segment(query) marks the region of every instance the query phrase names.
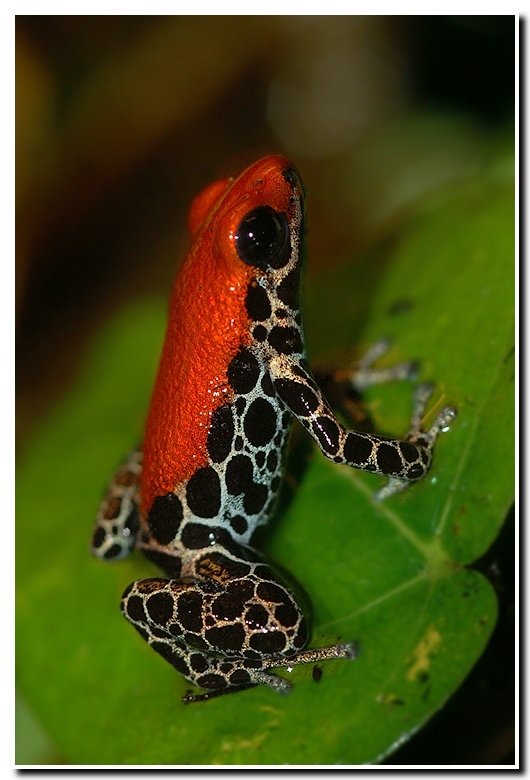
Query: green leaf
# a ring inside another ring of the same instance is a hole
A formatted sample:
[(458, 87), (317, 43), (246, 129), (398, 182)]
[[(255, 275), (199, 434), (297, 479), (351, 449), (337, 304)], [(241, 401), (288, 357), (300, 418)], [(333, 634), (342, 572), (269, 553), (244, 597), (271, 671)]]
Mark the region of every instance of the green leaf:
[[(290, 675), (296, 687), (287, 698), (263, 687), (187, 707), (179, 699), (189, 685), (124, 622), (118, 609), (120, 594), (131, 581), (157, 571), (137, 554), (121, 563), (106, 564), (89, 557), (91, 524), (105, 483), (124, 453), (139, 440), (163, 331), (164, 307), (157, 301), (142, 301), (125, 309), (99, 336), (78, 384), (39, 430), (19, 469), (17, 491), (17, 659), (19, 688), (67, 761), (74, 764), (354, 764), (378, 762), (423, 725), (461, 683), (481, 653), (496, 622), (496, 599), (488, 581), (468, 566), (492, 544), (513, 497), (513, 453), (513, 183), (494, 173), (448, 189), (418, 210), (378, 276), (377, 286), (360, 289), (358, 268), (350, 266), (307, 285), (307, 331), (312, 354), (362, 341), (365, 345), (389, 335), (395, 346), (382, 363), (421, 359), (421, 378), (436, 383), (431, 412), (448, 402), (458, 407), (458, 418), (438, 442), (432, 470), (425, 481), (377, 506), (370, 499), (382, 480), (328, 463), (315, 449), (288, 506), (269, 533), (268, 550), (307, 590), (313, 609), (313, 646), (357, 639), (362, 652), (354, 662), (339, 660), (322, 664), (322, 680), (314, 681), (311, 667), (296, 667)], [(378, 428), (394, 435), (404, 435), (411, 409), (411, 384), (373, 388), (366, 396)], [(363, 333), (351, 302), (361, 296), (365, 313)], [(317, 337), (317, 326), (325, 322), (324, 338)]]

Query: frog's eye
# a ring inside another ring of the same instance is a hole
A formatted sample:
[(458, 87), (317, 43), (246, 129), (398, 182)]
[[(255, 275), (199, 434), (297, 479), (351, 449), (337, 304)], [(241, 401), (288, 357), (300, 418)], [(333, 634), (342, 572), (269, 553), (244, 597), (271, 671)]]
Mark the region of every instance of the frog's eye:
[(269, 267), (276, 269), (283, 267), (289, 261), (290, 255), (289, 227), (286, 213), (276, 211), (269, 206), (260, 206), (247, 214), (239, 224), (235, 238), (235, 246), (240, 259), (247, 264), (265, 270)]

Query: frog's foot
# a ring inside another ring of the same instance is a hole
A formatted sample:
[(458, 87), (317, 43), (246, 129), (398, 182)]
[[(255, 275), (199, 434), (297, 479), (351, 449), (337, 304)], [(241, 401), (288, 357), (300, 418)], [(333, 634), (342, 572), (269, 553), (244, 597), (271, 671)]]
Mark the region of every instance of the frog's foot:
[(140, 525), (140, 519), (137, 501), (138, 484), (141, 471), (141, 452), (135, 451), (127, 460), (114, 474), (98, 512), (92, 538), (91, 551), (96, 557), (107, 560), (119, 560), (128, 555), (135, 546), (137, 535)]
[(343, 658), (353, 660), (358, 656), (358, 645), (352, 642), (339, 644), (328, 647), (311, 649), (300, 652), (290, 659), (282, 658), (266, 658), (253, 662), (261, 668), (249, 668), (249, 662), (242, 660), (229, 662), (225, 661), (222, 666), (227, 667), (230, 663), (234, 664), (231, 679), (239, 673), (249, 677), (249, 681), (241, 685), (231, 685), (225, 688), (198, 694), (187, 693), (182, 700), (185, 704), (208, 700), (214, 697), (251, 688), (261, 683), (282, 694), (288, 694), (292, 688), (291, 683), (282, 678), (264, 671), (265, 669), (285, 667), (289, 669), (296, 665), (314, 663), (329, 659)]
[(412, 380), (416, 378), (419, 365), (417, 361), (404, 362), (388, 368), (374, 368), (373, 364), (388, 351), (391, 345), (389, 340), (381, 340), (370, 347), (351, 369), (330, 369), (316, 368), (314, 376), (320, 389), (332, 407), (342, 413), (353, 425), (356, 430), (370, 432), (373, 427), (361, 399), (363, 391), (371, 386), (396, 381)]
[(425, 383), (417, 386), (414, 397), (414, 408), (409, 431), (406, 440), (415, 443), (419, 443), (432, 449), (439, 434), (448, 430), (450, 424), (457, 417), (457, 412), (455, 408), (450, 406), (446, 406), (438, 413), (432, 426), (425, 433), (421, 428), (421, 421), (424, 414), (427, 403), (432, 394), (434, 387), (432, 384)]
[[(437, 415), (432, 426), (426, 431), (421, 430), (421, 421), (424, 414), (426, 405), (433, 391), (433, 384), (421, 384), (416, 389), (414, 399), (414, 408), (408, 435), (405, 437), (405, 441), (420, 445), (425, 453), (425, 468), (429, 467), (435, 442), (439, 434), (448, 430), (451, 423), (457, 415), (456, 408), (449, 406), (444, 407)], [(391, 476), (388, 481), (374, 496), (374, 502), (380, 502), (391, 496), (404, 490), (410, 485), (410, 481)]]
[(394, 381), (412, 380), (416, 378), (419, 365), (417, 361), (404, 362), (388, 368), (382, 369), (376, 369), (372, 365), (390, 349), (391, 343), (389, 339), (383, 339), (372, 345), (358, 361), (350, 378), (351, 384), (355, 391), (361, 393), (367, 388), (373, 385), (386, 383)]
[[(266, 685), (272, 689), (284, 694), (289, 693), (292, 687), (291, 683), (284, 679), (272, 674), (268, 674), (259, 670), (248, 670), (244, 665), (245, 661), (241, 660), (229, 662), (224, 662), (223, 667), (228, 668), (228, 666), (233, 664), (231, 675), (237, 679), (237, 674), (251, 677), (250, 681), (239, 685), (228, 684), (226, 687), (218, 688), (199, 693), (188, 692), (181, 698), (184, 704), (196, 703), (202, 701), (206, 701), (217, 697), (250, 689), (262, 684)], [(282, 665), (286, 666), (288, 662), (284, 660)]]

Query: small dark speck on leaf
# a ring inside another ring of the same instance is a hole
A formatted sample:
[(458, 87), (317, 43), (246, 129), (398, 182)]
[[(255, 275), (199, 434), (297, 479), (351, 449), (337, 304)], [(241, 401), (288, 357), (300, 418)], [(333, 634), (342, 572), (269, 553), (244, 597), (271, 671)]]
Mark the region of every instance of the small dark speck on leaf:
[(415, 302), (411, 299), (402, 299), (396, 301), (389, 306), (387, 310), (389, 315), (393, 316), (402, 314), (415, 307)]
[(320, 682), (321, 679), (323, 674), (323, 671), (321, 666), (316, 665), (313, 667), (312, 674), (313, 680), (316, 682)]

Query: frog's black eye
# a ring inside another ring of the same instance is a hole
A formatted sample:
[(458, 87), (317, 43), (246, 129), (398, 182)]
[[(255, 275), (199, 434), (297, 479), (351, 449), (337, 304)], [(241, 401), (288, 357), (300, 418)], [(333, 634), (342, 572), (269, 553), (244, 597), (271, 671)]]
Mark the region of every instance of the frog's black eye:
[(276, 211), (269, 206), (260, 206), (247, 214), (239, 224), (235, 238), (235, 244), (237, 252), (242, 261), (249, 265), (256, 266), (265, 271), (268, 267), (278, 269), (286, 265), (289, 260), (291, 247), (289, 239), (290, 233), (286, 213)]

